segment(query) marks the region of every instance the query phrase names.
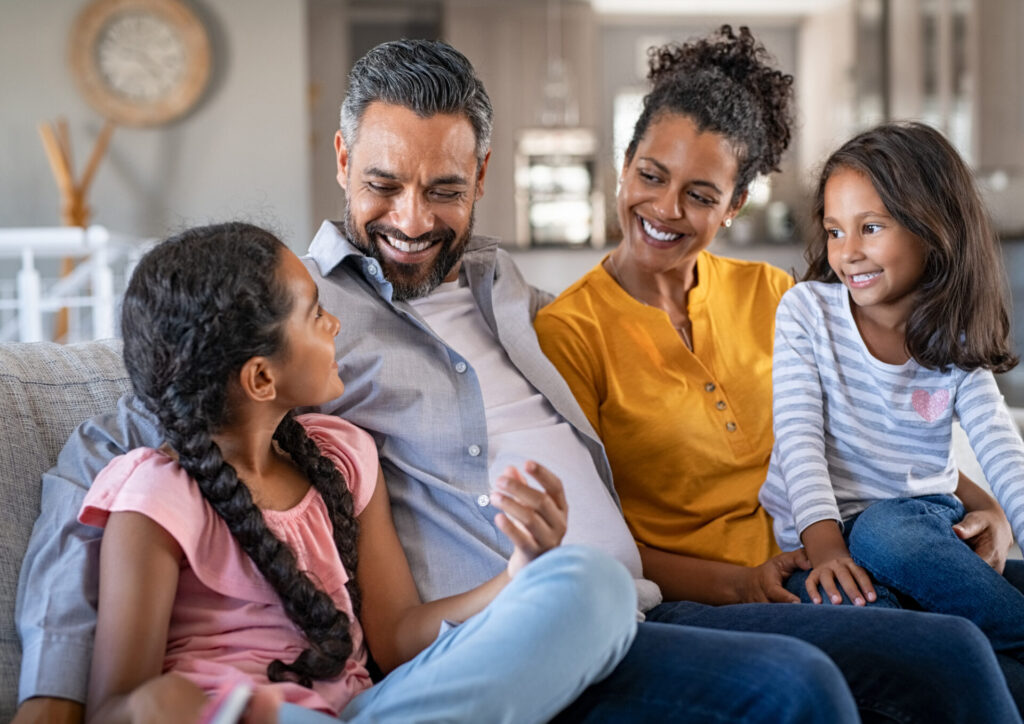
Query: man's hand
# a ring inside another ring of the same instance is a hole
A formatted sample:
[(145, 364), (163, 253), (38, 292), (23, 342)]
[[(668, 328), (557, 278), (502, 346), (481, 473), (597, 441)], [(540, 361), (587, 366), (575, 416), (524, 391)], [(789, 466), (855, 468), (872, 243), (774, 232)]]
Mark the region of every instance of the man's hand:
[(67, 699), (44, 697), (34, 697), (24, 701), (17, 711), (11, 724), (81, 724), (84, 719), (84, 707), (81, 703)]
[(530, 486), (519, 471), (510, 466), (496, 481), (496, 488), (491, 495), (492, 504), (504, 512), (495, 517), (496, 526), (516, 545), (508, 564), (507, 571), (510, 578), (530, 561), (560, 544), (567, 527), (567, 504), (562, 485), (558, 477), (534, 461), (528, 461), (525, 466), (526, 472), (542, 486), (542, 491)]
[(797, 570), (808, 570), (811, 566), (804, 550), (799, 549), (782, 553), (755, 567), (747, 569), (748, 573), (739, 591), (741, 602), (772, 602), (797, 603), (801, 600), (784, 588), (784, 581)]
[(967, 513), (959, 523), (953, 526), (953, 530), (957, 536), (971, 547), (975, 552), (980, 557), (997, 572), (1002, 574), (1005, 566), (1008, 551), (1013, 542), (1013, 535), (1007, 517), (999, 507), (976, 510)]

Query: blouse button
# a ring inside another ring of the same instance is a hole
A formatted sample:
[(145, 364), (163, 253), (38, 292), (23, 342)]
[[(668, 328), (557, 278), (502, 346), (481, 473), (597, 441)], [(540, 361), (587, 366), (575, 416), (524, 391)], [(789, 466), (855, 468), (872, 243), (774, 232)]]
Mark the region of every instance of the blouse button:
[(488, 494), (482, 494), (478, 496), (476, 501), (479, 507), (485, 507), (489, 504), (490, 500)]
[(719, 410), (725, 410), (727, 406), (725, 402), (720, 400), (716, 404), (716, 408)]
[(460, 361), (455, 364), (454, 368), (457, 373), (461, 374), (466, 372), (467, 368), (467, 363)]
[(704, 387), (707, 392), (712, 392), (716, 389), (716, 385), (712, 382), (707, 382)]
[(727, 431), (731, 432), (735, 431), (737, 427), (735, 423), (731, 421), (726, 423), (725, 427), (726, 427)]
[(474, 444), (468, 447), (468, 452), (470, 456), (475, 457), (479, 456), (481, 453), (481, 449), (478, 445)]

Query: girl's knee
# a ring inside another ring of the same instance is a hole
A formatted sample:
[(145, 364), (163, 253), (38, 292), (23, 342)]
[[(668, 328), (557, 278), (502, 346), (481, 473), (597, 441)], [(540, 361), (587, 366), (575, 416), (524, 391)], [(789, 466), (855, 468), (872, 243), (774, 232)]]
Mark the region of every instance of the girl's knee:
[(606, 601), (619, 608), (636, 609), (636, 590), (635, 583), (624, 565), (610, 556), (596, 549), (581, 545), (571, 545), (560, 547), (546, 553), (531, 565), (543, 564), (546, 574), (561, 578), (567, 595), (579, 597), (579, 603), (592, 604), (594, 599)]
[(945, 539), (955, 539), (948, 511), (940, 510), (940, 506), (916, 498), (904, 498), (876, 502), (863, 511), (853, 522), (849, 537), (849, 548), (855, 559), (861, 559), (868, 564), (879, 555), (883, 555), (888, 559), (905, 559), (920, 562), (922, 554), (927, 554), (935, 544)]

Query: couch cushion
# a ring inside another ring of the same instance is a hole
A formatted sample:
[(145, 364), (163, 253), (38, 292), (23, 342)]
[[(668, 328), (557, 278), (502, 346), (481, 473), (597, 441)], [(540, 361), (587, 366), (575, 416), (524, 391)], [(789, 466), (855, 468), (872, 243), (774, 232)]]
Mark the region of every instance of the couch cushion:
[(119, 340), (107, 340), (65, 346), (47, 342), (0, 344), (0, 721), (8, 721), (13, 715), (16, 704), (20, 654), (20, 644), (14, 623), (14, 610), (18, 573), (31, 530), (39, 511), (41, 474), (55, 464), (58, 453), (70, 434), (79, 423), (101, 412), (114, 409), (118, 398), (130, 388), (122, 363)]

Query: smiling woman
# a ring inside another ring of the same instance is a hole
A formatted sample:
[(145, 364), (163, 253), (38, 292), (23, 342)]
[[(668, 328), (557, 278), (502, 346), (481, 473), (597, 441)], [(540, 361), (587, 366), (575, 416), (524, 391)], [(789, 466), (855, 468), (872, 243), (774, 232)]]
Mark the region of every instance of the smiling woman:
[[(720, 258), (707, 250), (717, 231), (738, 213), (754, 176), (774, 172), (790, 139), (792, 78), (775, 69), (766, 52), (746, 28), (723, 27), (709, 38), (651, 51), (651, 87), (625, 155), (617, 207), (623, 240), (611, 254), (538, 314), (535, 324), (542, 348), (561, 373), (605, 445), (625, 518), (640, 549), (644, 575), (658, 583), (666, 601), (646, 613), (648, 621), (789, 635), (818, 646), (839, 664), (865, 719), (878, 720), (875, 702), (890, 716), (909, 720), (1014, 719), (1013, 713), (976, 710), (954, 715), (955, 700), (938, 705), (934, 677), (949, 676), (951, 657), (936, 650), (904, 657), (922, 641), (950, 643), (956, 634), (930, 631), (938, 621), (913, 612), (826, 606), (771, 606), (799, 599), (783, 585), (802, 581), (810, 564), (801, 549), (781, 553), (772, 536), (772, 519), (758, 501), (772, 451), (772, 357), (776, 308), (793, 281), (785, 272), (765, 264)], [(1007, 524), (987, 506), (995, 502), (984, 495), (970, 498), (980, 510), (967, 515), (984, 532)], [(994, 671), (978, 679), (963, 673), (975, 686), (999, 688), (994, 707), (1010, 707), (1002, 676)], [(966, 657), (978, 662), (992, 653), (977, 650)], [(899, 689), (877, 687), (881, 681), (901, 681)], [(925, 635), (910, 633), (915, 627), (929, 628)], [(943, 626), (963, 622), (947, 617)]]

